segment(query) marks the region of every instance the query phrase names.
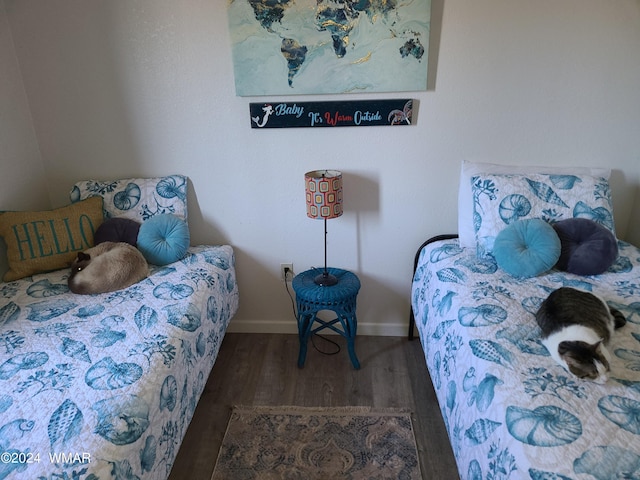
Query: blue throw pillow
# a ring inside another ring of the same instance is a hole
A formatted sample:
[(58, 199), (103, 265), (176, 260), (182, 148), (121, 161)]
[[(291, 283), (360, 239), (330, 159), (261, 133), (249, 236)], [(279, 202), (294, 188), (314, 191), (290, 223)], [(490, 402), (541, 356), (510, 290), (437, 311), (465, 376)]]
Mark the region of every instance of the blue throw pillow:
[(551, 269), (557, 262), (560, 256), (561, 250), (560, 240), (553, 227), (545, 221), (538, 217), (515, 221), (497, 234), (493, 249), (493, 254), (499, 267), (515, 277), (522, 278), (534, 277)]
[(614, 263), (618, 256), (618, 247), (616, 238), (611, 231), (592, 220), (584, 218), (572, 218), (555, 223), (553, 227), (561, 240), (561, 253), (557, 265), (558, 269), (579, 275), (594, 275), (603, 273)]
[(137, 247), (149, 263), (155, 265), (166, 265), (181, 259), (186, 255), (190, 242), (190, 236), (188, 226), (186, 222), (173, 214), (158, 214), (145, 221), (140, 227), (137, 240)]

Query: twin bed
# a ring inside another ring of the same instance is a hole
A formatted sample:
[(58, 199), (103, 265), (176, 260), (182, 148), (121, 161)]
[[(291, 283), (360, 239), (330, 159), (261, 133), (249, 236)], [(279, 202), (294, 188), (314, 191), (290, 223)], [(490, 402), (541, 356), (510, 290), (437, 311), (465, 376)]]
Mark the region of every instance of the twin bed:
[[(233, 253), (231, 246), (191, 246), (181, 258), (162, 266), (152, 266), (149, 278), (123, 290), (97, 295), (75, 295), (67, 289), (68, 268), (35, 274), (0, 284), (0, 479), (24, 478), (57, 480), (166, 479), (215, 360), (227, 327), (239, 304)], [(149, 189), (149, 179), (112, 182), (85, 182), (86, 191), (104, 198), (104, 218), (126, 211), (143, 220), (159, 213), (177, 214), (186, 220), (186, 178), (175, 176), (154, 180)], [(74, 189), (78, 203), (80, 189)]]
[[(412, 337), (415, 322), (461, 478), (473, 480), (488, 479), (579, 479), (600, 480), (640, 478), (640, 249), (621, 241), (617, 241), (618, 257), (603, 274), (581, 275), (554, 268), (529, 277), (516, 277), (507, 273), (486, 250), (496, 232), (506, 227), (506, 223), (492, 223), (490, 205), (478, 197), (478, 191), (491, 184), (498, 209), (497, 215), (514, 220), (512, 202), (506, 208), (504, 200), (520, 177), (531, 178), (539, 173), (530, 171), (491, 172), (492, 165), (464, 165), (461, 186), (473, 191), (460, 194), (461, 206), (469, 205), (471, 225), (460, 225), (461, 235), (442, 235), (425, 242), (417, 252), (412, 291)], [(605, 385), (578, 379), (558, 365), (540, 342), (540, 331), (535, 321), (535, 312), (550, 292), (564, 285), (596, 293), (624, 314), (628, 325), (615, 332), (609, 347), (612, 358), (610, 377)], [(560, 221), (563, 208), (569, 217), (589, 218), (609, 228), (613, 217), (610, 205), (591, 203), (601, 198), (607, 178), (599, 172), (552, 172), (556, 177), (543, 182), (525, 182), (521, 194), (529, 200), (530, 210), (520, 209), (517, 218), (536, 215), (536, 204)], [(569, 202), (568, 187), (572, 182), (575, 199)], [(555, 183), (559, 176), (565, 177), (562, 183)], [(550, 188), (541, 190), (542, 183)]]

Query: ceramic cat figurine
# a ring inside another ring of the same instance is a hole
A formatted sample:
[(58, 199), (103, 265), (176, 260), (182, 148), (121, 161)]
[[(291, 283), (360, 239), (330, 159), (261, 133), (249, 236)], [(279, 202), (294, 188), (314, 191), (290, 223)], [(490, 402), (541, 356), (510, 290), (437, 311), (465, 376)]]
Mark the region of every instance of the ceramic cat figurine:
[(71, 291), (78, 294), (93, 294), (110, 292), (123, 289), (146, 278), (149, 274), (149, 267), (144, 257), (136, 247), (124, 242), (103, 242), (78, 254), (71, 266), (71, 273), (68, 279), (68, 286)]
[(554, 291), (544, 300), (536, 314), (536, 320), (543, 333), (543, 343), (551, 355), (559, 364), (579, 378), (592, 380), (598, 383), (606, 383), (610, 368), (610, 355), (606, 346), (613, 334), (614, 330), (626, 325), (626, 319), (618, 310), (610, 307), (599, 297), (591, 293), (567, 287), (563, 287)]

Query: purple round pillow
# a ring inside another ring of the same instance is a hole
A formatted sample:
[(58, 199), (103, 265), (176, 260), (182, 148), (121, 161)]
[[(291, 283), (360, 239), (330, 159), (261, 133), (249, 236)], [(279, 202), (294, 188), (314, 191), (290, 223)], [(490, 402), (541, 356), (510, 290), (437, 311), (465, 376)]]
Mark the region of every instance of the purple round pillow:
[(106, 241), (119, 242), (125, 242), (133, 246), (137, 246), (137, 239), (140, 227), (140, 223), (128, 218), (118, 217), (114, 217), (105, 220), (96, 230), (94, 237), (94, 244), (97, 245)]
[(618, 256), (618, 247), (616, 238), (610, 230), (592, 220), (584, 218), (571, 218), (552, 224), (561, 242), (561, 255), (556, 265), (558, 269), (579, 275), (596, 275), (605, 272), (615, 261)]

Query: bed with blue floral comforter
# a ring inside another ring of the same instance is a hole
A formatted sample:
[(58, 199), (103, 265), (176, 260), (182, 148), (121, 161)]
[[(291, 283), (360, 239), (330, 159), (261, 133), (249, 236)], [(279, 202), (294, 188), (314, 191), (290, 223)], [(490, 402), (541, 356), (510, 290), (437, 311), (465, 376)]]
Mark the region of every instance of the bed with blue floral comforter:
[[(605, 274), (584, 277), (554, 270), (534, 278), (516, 280), (497, 267), (492, 257), (478, 259), (475, 249), (461, 248), (456, 238), (430, 243), (421, 250), (412, 286), (412, 306), (427, 364), (462, 479), (546, 479), (603, 480), (640, 478), (640, 249), (619, 241), (619, 258)], [(540, 341), (540, 332), (535, 320), (535, 311), (550, 292), (562, 286), (572, 286), (596, 293), (625, 315), (628, 325), (615, 332), (608, 348), (612, 355), (611, 374), (607, 384), (601, 385), (576, 379), (553, 361)]]
[(94, 480), (119, 479), (166, 479), (215, 360), (227, 327), (238, 306), (238, 298), (233, 251), (230, 246), (196, 246), (181, 260), (163, 267), (153, 267), (149, 278), (124, 290), (106, 294), (83, 296), (69, 292), (67, 286), (68, 269), (33, 276), (0, 285), (0, 479)]

